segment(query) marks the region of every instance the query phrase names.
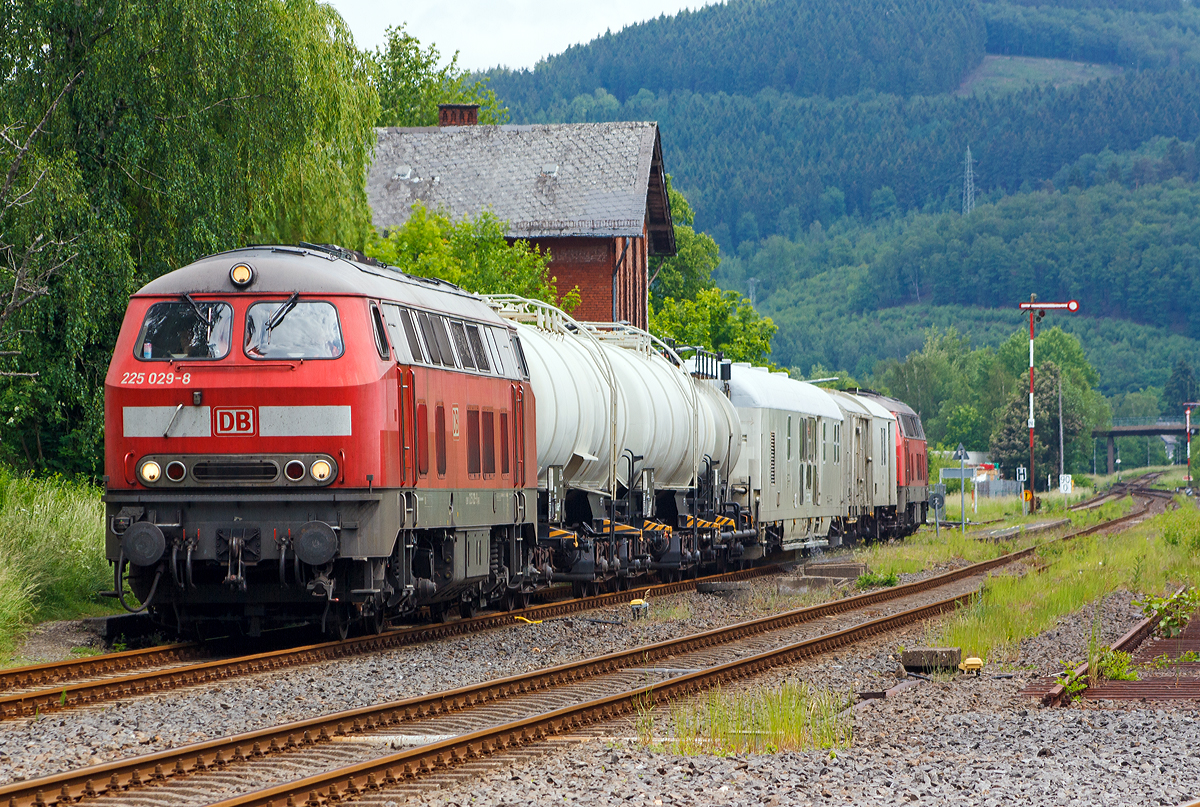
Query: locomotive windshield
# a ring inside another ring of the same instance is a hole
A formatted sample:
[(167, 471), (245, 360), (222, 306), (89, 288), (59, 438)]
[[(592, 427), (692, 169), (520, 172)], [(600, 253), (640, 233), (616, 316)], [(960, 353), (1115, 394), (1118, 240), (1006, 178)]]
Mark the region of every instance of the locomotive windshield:
[(247, 313), (244, 346), (247, 357), (257, 359), (327, 359), (340, 357), (345, 350), (336, 308), (328, 302), (297, 302), (294, 294), (288, 301), (256, 303), (251, 305)]
[(186, 295), (184, 301), (155, 303), (148, 311), (135, 346), (135, 357), (144, 360), (194, 359), (222, 359), (228, 354), (231, 344), (233, 309), (225, 302), (197, 301)]

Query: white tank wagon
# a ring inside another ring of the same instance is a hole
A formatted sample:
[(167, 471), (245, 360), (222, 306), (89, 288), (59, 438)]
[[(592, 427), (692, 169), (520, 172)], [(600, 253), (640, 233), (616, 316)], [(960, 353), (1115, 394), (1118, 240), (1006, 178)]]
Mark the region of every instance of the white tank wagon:
[(844, 423), (835, 436), (835, 452), (842, 465), (842, 488), (845, 511), (842, 517), (834, 520), (829, 535), (830, 545), (853, 544), (861, 540), (872, 540), (880, 538), (881, 510), (896, 507), (895, 479), (891, 452), (888, 448), (895, 429), (895, 417), (875, 401), (838, 390), (824, 390), (843, 412)]
[(669, 578), (696, 569), (704, 559), (716, 559), (711, 544), (740, 526), (736, 520), (715, 512), (719, 495), (726, 487), (726, 475), (742, 446), (738, 414), (714, 382), (695, 378), (675, 352), (644, 331), (624, 325), (578, 322), (548, 304), (507, 296), (488, 298), (502, 316), (517, 324), (537, 408), (537, 428), (540, 543), (560, 554), (554, 568), (563, 568), (561, 555), (568, 555), (567, 572), (554, 575), (582, 585), (615, 577), (619, 583), (655, 568)]
[(831, 522), (844, 514), (841, 450), (834, 450), (835, 436), (842, 434), (843, 412), (824, 391), (810, 384), (789, 378), (787, 374), (736, 362), (731, 367), (730, 399), (739, 414), (745, 445), (731, 476), (730, 498), (752, 514), (758, 531), (757, 542), (744, 544), (743, 559), (751, 560), (777, 549), (788, 550), (826, 546)]

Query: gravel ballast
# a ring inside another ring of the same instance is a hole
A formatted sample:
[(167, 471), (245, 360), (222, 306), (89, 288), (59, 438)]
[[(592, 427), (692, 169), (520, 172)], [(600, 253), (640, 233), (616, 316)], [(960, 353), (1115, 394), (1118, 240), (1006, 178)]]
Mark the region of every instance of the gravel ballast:
[[(407, 804), (483, 805), (550, 804), (629, 805), (718, 804), (785, 805), (942, 803), (982, 805), (1175, 805), (1200, 796), (1200, 711), (1195, 703), (1148, 704), (1078, 702), (1070, 708), (1045, 708), (1019, 691), (1032, 679), (1061, 670), (1060, 658), (1078, 662), (1085, 653), (1094, 622), (1093, 609), (1086, 608), (1062, 620), (1054, 629), (1024, 642), (1014, 666), (988, 667), (982, 676), (942, 676), (906, 689), (887, 699), (865, 702), (854, 710), (854, 743), (849, 749), (728, 757), (682, 756), (640, 746), (629, 722), (609, 724), (600, 735), (572, 748), (409, 800)], [(787, 677), (843, 691), (860, 691), (860, 685), (889, 667), (898, 672), (897, 646), (919, 642), (926, 629), (912, 627), (854, 647), (834, 660), (777, 670), (744, 686), (774, 686)], [(1105, 602), (1101, 624), (1104, 642), (1112, 642), (1140, 619), (1127, 594), (1118, 592)], [(670, 738), (669, 717), (656, 714), (655, 735)]]

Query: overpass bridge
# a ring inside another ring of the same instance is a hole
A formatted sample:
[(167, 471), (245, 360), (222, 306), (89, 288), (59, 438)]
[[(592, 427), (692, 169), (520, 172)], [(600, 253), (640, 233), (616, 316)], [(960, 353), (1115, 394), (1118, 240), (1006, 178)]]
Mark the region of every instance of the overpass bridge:
[[(1092, 438), (1103, 437), (1107, 438), (1108, 474), (1115, 473), (1115, 439), (1118, 437), (1175, 435), (1186, 439), (1187, 429), (1184, 419), (1156, 418), (1114, 418), (1110, 429), (1092, 429)], [(1193, 422), (1191, 429), (1193, 435), (1200, 434), (1200, 426)]]

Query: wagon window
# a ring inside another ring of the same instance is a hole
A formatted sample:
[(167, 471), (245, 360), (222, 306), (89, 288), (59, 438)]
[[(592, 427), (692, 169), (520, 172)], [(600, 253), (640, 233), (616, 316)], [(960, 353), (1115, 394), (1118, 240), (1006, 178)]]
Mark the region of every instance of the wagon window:
[(450, 327), (458, 357), (463, 367), (470, 369), (475, 369), (475, 364), (467, 340), (465, 329), (463, 323), (456, 321), (450, 321)]
[(228, 303), (217, 301), (184, 301), (153, 304), (147, 312), (135, 346), (135, 357), (142, 360), (190, 359), (211, 360), (224, 358), (230, 350), (232, 330), (233, 310)]
[(253, 359), (331, 359), (340, 357), (345, 351), (336, 308), (330, 303), (322, 301), (297, 302), (294, 297), (286, 301), (254, 303), (247, 311), (244, 343), (246, 355)]

